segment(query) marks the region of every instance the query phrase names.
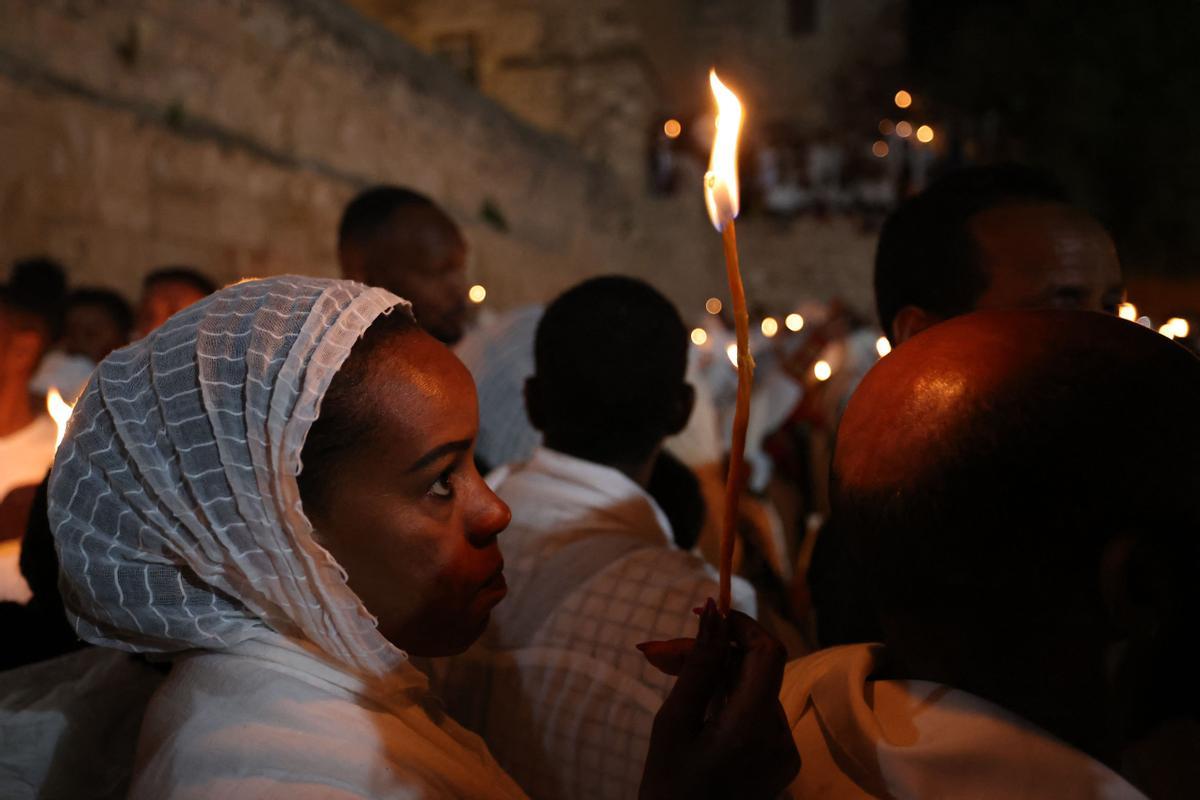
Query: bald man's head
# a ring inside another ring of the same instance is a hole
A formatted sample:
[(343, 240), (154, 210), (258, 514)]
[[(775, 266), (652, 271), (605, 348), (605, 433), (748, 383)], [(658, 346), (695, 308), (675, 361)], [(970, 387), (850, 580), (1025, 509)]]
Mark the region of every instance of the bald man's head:
[(884, 357), (856, 392), (841, 423), (834, 467), (835, 506), (862, 549), (890, 566), (883, 573), (884, 602), (923, 604), (952, 593), (972, 602), (988, 603), (988, 593), (1004, 587), (1020, 571), (1034, 571), (1037, 565), (1088, 571), (1106, 539), (1123, 533), (1150, 534), (1148, 528), (1200, 530), (1200, 462), (1195, 458), (1200, 432), (1200, 363), (1183, 349), (1148, 329), (1103, 314), (1062, 311), (979, 312), (935, 326)]
[[(905, 663), (908, 676), (940, 681), (988, 697), (1087, 749), (1103, 734), (1104, 716), (1136, 710), (1121, 725), (1154, 724), (1186, 707), (1194, 715), (1196, 702), (1154, 687), (1170, 684), (1200, 607), (1200, 459), (1200, 362), (1176, 344), (1146, 328), (1100, 313), (1044, 310), (979, 312), (934, 326), (883, 357), (853, 396), (839, 429), (833, 476), (833, 509), (867, 578), (889, 650)], [(1114, 687), (1147, 665), (1160, 677), (1128, 679), (1121, 701), (1113, 701)]]

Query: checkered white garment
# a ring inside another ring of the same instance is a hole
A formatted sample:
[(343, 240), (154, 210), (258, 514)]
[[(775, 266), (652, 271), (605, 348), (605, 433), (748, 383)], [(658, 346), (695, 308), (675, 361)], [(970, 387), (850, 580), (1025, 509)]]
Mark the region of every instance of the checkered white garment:
[(405, 302), (385, 291), (350, 282), (285, 276), (235, 284), (180, 312), (150, 336), (109, 356), (97, 368), (74, 412), (50, 479), (49, 511), (61, 564), (61, 586), (69, 617), (81, 637), (93, 643), (138, 652), (226, 649), (252, 638), (265, 627), (293, 638), (308, 640), (338, 662), (368, 674), (384, 674), (406, 658), (377, 631), (375, 621), (346, 583), (344, 570), (313, 539), (311, 526), (302, 511), (297, 484), (301, 448), (331, 379), (374, 318)]
[[(698, 621), (692, 609), (718, 593), (717, 572), (695, 555), (673, 548), (669, 523), (653, 499), (619, 471), (541, 447), (530, 462), (488, 477), (512, 510), (513, 522), (500, 537), (510, 596), (493, 611), (491, 624), (479, 644), (462, 656), (433, 663), (435, 686), (457, 721), (481, 735), (498, 762), (534, 798), (636, 798), (654, 716), (674, 681), (649, 665), (634, 645), (645, 640), (694, 636)], [(753, 588), (735, 577), (734, 604), (750, 614), (757, 612)]]

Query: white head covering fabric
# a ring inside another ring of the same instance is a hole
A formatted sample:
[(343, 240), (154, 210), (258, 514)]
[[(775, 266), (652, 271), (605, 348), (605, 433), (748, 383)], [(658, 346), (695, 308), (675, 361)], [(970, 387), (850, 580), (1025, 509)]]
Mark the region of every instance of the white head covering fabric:
[(272, 629), (290, 638), (309, 641), (334, 660), (369, 675), (383, 675), (407, 657), (378, 632), (375, 620), (346, 584), (344, 571), (314, 539), (296, 487), (302, 446), (332, 378), (374, 319), (405, 302), (388, 292), (347, 281), (287, 276), (235, 284), (180, 312), (150, 336), (109, 356), (100, 364), (76, 408), (51, 475), (48, 510), (61, 562), (61, 586), (69, 617), (82, 639), (139, 653), (227, 649)]

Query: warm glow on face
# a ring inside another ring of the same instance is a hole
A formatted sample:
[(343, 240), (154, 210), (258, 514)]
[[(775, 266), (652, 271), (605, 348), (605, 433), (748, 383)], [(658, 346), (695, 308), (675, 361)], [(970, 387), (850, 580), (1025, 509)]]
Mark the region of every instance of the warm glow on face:
[(1189, 323), (1184, 319), (1176, 317), (1172, 317), (1166, 321), (1163, 325), (1158, 328), (1159, 333), (1171, 339), (1186, 338), (1190, 331)]
[(705, 345), (708, 339), (707, 332), (702, 328), (694, 328), (691, 332), (690, 336), (692, 343), (697, 346), (701, 346)]
[(779, 323), (774, 317), (767, 317), (762, 320), (761, 327), (761, 331), (765, 337), (770, 338), (774, 337), (779, 332)]
[(722, 301), (718, 298), (712, 297), (705, 302), (705, 308), (708, 313), (712, 315), (716, 315), (720, 313), (723, 307)]
[(737, 343), (730, 343), (726, 348), (726, 353), (727, 357), (733, 366), (737, 368), (738, 362)]
[(832, 374), (832, 369), (829, 363), (823, 360), (818, 360), (813, 367), (813, 374), (816, 380), (823, 382), (828, 380)]
[(932, 127), (928, 125), (921, 125), (916, 132), (917, 140), (923, 143), (927, 143), (932, 142), (935, 137), (934, 131)]
[(737, 143), (742, 120), (742, 106), (737, 97), (718, 78), (714, 70), (710, 70), (710, 85), (718, 106), (716, 129), (708, 170), (704, 177), (705, 202), (711, 222), (718, 231), (723, 231), (726, 225), (737, 217), (739, 209), (739, 191), (737, 169)]
[(913, 134), (912, 124), (907, 121), (901, 121), (896, 126), (896, 134), (902, 138), (907, 138)]
[(482, 303), (485, 299), (487, 294), (486, 288), (479, 284), (477, 284), (470, 287), (468, 294), (469, 299), (476, 304)]
[(1138, 315), (1136, 305), (1130, 302), (1123, 302), (1118, 307), (1118, 316), (1122, 319), (1130, 321), (1136, 321)]
[(881, 120), (878, 126), (879, 133), (884, 136), (890, 136), (895, 130), (895, 123), (890, 119), (884, 118), (886, 119)]
[(55, 448), (57, 449), (64, 437), (67, 423), (74, 407), (64, 400), (57, 388), (51, 387), (46, 397), (46, 405), (48, 412), (54, 421), (57, 429)]
[(889, 153), (889, 146), (884, 140), (877, 140), (872, 146), (872, 152), (874, 156), (881, 158), (886, 157)]
[(681, 123), (675, 119), (669, 119), (664, 123), (663, 130), (667, 137), (672, 139), (676, 138), (681, 134), (682, 128)]
[(881, 335), (876, 342), (876, 349), (878, 354), (881, 358), (889, 354), (892, 348), (890, 343), (887, 337)]
[(785, 324), (788, 329), (793, 332), (799, 332), (804, 327), (804, 319), (799, 313), (791, 313), (785, 319)]
[(907, 91), (902, 89), (897, 92), (894, 98), (894, 101), (897, 107), (903, 109), (909, 108), (912, 104), (913, 100), (912, 95)]

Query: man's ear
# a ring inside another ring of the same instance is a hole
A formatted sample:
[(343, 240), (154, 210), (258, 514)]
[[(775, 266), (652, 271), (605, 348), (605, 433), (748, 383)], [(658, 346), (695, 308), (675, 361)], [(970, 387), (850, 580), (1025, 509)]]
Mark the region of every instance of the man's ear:
[(673, 411), (672, 417), (668, 422), (666, 433), (667, 436), (678, 434), (685, 428), (689, 421), (695, 404), (695, 390), (691, 384), (683, 383), (680, 388)]
[(544, 413), (542, 400), (540, 394), (540, 384), (536, 375), (527, 378), (524, 385), (523, 393), (527, 416), (532, 426), (539, 431), (544, 433)]
[(889, 339), (893, 347), (897, 346), (930, 327), (944, 320), (941, 316), (912, 305), (908, 305), (900, 309), (893, 319)]

